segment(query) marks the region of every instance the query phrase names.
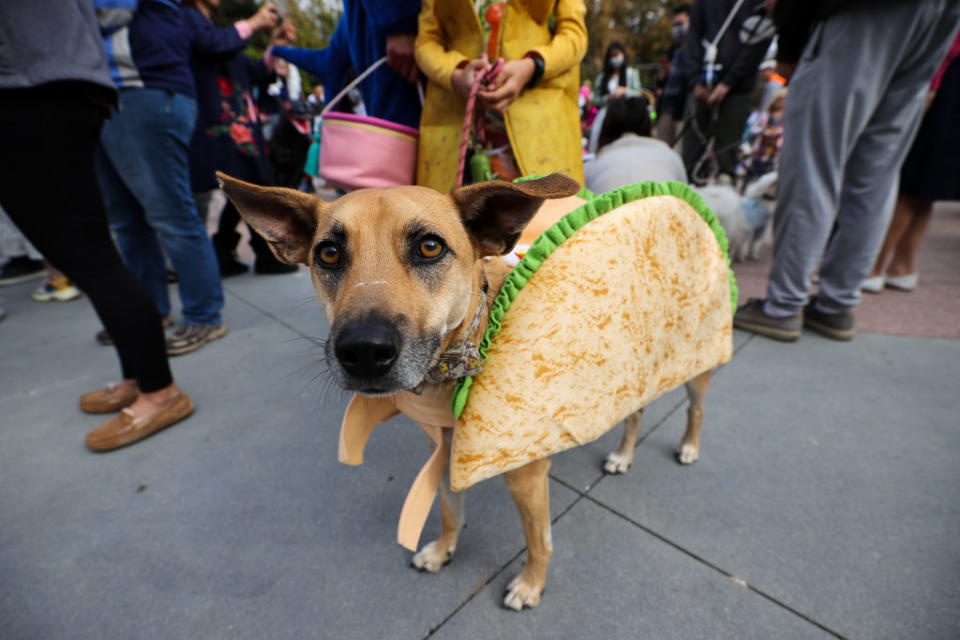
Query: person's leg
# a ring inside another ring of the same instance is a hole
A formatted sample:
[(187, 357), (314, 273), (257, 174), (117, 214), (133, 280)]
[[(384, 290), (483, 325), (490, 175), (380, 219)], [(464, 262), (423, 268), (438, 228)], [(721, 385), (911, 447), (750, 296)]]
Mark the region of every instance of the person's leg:
[(236, 223), (239, 219), (239, 213), (228, 199), (219, 212), (217, 231), (212, 235), (211, 239), (220, 272), (221, 278), (230, 277), (243, 274), (249, 271), (249, 267), (244, 263), (238, 260), (236, 254), (236, 248), (241, 238), (240, 233), (235, 230)]
[[(188, 147), (195, 121), (196, 107), (195, 101), (183, 95), (159, 90), (137, 89), (124, 92), (124, 103), (131, 125), (136, 124), (136, 133), (131, 133), (122, 149), (114, 149), (111, 157), (115, 168), (138, 201), (143, 205), (147, 224), (157, 232), (178, 276), (184, 324), (191, 325), (214, 326), (222, 324), (221, 312), (223, 297), (218, 268), (211, 244), (196, 209), (189, 182)], [(163, 270), (162, 260), (157, 267)]]
[(894, 254), (887, 271), (888, 275), (892, 277), (909, 276), (917, 273), (916, 262), (916, 255), (932, 216), (932, 201), (907, 196), (900, 196), (909, 200), (912, 215), (908, 225), (904, 230), (895, 246)]
[(714, 147), (718, 168), (718, 173), (729, 175), (736, 184), (736, 172), (738, 161), (738, 147), (743, 134), (745, 125), (751, 109), (751, 93), (730, 93), (720, 105)]
[(694, 179), (693, 172), (706, 150), (706, 145), (712, 133), (712, 113), (710, 108), (703, 102), (695, 100), (691, 94), (688, 99), (685, 115), (684, 133), (682, 139), (682, 156), (689, 178)]
[[(166, 357), (160, 316), (150, 297), (122, 261), (110, 236), (93, 165), (93, 153), (103, 120), (101, 108), (74, 91), (25, 91), (5, 92), (0, 103), (0, 120), (19, 123), (17, 127), (0, 127), (0, 201), (16, 224), (43, 254), (69, 276), (87, 294), (104, 324), (114, 337), (124, 379), (133, 380), (144, 393), (159, 392), (173, 385)], [(60, 173), (61, 184), (54, 190), (49, 189), (47, 177), (51, 157), (68, 169)]]
[[(926, 98), (926, 87), (947, 50), (960, 18), (956, 6), (945, 15), (940, 3), (931, 0), (916, 7), (898, 5), (877, 20), (877, 28), (864, 34), (868, 46), (883, 42), (900, 41), (905, 45), (898, 59), (886, 61), (891, 65), (892, 76), (883, 88), (882, 96), (866, 126), (858, 137), (847, 160), (835, 231), (831, 236), (820, 269), (820, 288), (816, 298), (816, 309), (825, 314), (842, 314), (851, 311), (861, 301), (860, 289), (874, 262), (888, 226), (896, 195), (899, 170), (917, 132)], [(867, 21), (875, 15), (872, 10), (852, 11), (851, 20)]]
[(200, 218), (205, 225), (209, 216), (209, 209), (215, 193), (216, 189), (206, 190), (207, 191), (194, 192), (193, 195), (197, 211)]
[(44, 273), (43, 257), (10, 219), (4, 210), (0, 206), (0, 287), (14, 285), (42, 277)]
[(0, 265), (12, 259), (19, 258), (33, 262), (43, 261), (43, 256), (22, 233), (12, 221), (1, 206), (0, 209)]
[(220, 214), (217, 226), (217, 230), (212, 237), (213, 243), (219, 253), (224, 252), (232, 254), (235, 250), (242, 236), (237, 232), (236, 228), (240, 221), (241, 217), (238, 211), (232, 205), (228, 199)]
[[(928, 66), (916, 55), (924, 37), (931, 36), (930, 13), (942, 14), (943, 2), (930, 0), (919, 10), (910, 4), (851, 9), (826, 20), (813, 33), (791, 83), (791, 92), (786, 102), (784, 136), (780, 164), (777, 211), (774, 217), (774, 260), (770, 273), (765, 310), (771, 316), (793, 315), (806, 305), (811, 275), (823, 253), (841, 205), (841, 189), (848, 212), (834, 235), (830, 257), (837, 259), (846, 248), (857, 253), (852, 263), (859, 264), (868, 253), (867, 265), (853, 275), (839, 273), (844, 267), (826, 260), (826, 275), (821, 267), (821, 281), (828, 276), (824, 292), (829, 300), (832, 291), (845, 301), (825, 306), (822, 311), (834, 313), (854, 306), (849, 283), (856, 279), (856, 291), (871, 265), (888, 219), (898, 157), (902, 160), (902, 151), (879, 148), (872, 140), (906, 144), (916, 125), (887, 120), (887, 113), (900, 112), (906, 107), (901, 100), (874, 120), (875, 113), (887, 102), (888, 91), (907, 59), (920, 69), (910, 72), (929, 80)], [(875, 239), (858, 237), (856, 221), (863, 222), (867, 216), (880, 217), (881, 230)], [(850, 208), (861, 196), (875, 207), (868, 213), (861, 205)], [(875, 124), (854, 158), (856, 148), (871, 122)], [(881, 120), (897, 133), (883, 131)], [(948, 35), (943, 35), (943, 49), (950, 44)], [(910, 98), (924, 94), (917, 86)], [(869, 170), (880, 171), (879, 177), (866, 175)], [(870, 152), (879, 153), (882, 158), (868, 158)], [(935, 53), (923, 50), (932, 61)], [(900, 115), (911, 116), (910, 108)]]
[(656, 137), (671, 147), (675, 144), (675, 120), (670, 112), (658, 112), (658, 116), (656, 124)]
[[(122, 107), (124, 100), (121, 94), (120, 109), (105, 124), (95, 156), (95, 167), (110, 227), (125, 263), (151, 296), (162, 317), (169, 315), (171, 310), (164, 259), (156, 231), (147, 224), (143, 207), (127, 186), (115, 167), (111, 154), (122, 162), (126, 156), (123, 148), (134, 133), (129, 129), (137, 123), (130, 112)], [(145, 179), (137, 166), (128, 167), (128, 178), (135, 184), (137, 180)]]
[(882, 289), (882, 277), (885, 273), (886, 267), (895, 248), (912, 222), (914, 216), (912, 199), (901, 193), (898, 197), (895, 204), (892, 218), (885, 237), (868, 278), (881, 278), (877, 291)]

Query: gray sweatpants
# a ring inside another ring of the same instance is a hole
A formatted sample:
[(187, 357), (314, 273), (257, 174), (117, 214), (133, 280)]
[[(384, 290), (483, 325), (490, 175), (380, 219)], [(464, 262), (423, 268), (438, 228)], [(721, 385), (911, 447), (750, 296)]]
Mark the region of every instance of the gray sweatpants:
[(789, 88), (784, 118), (784, 139), (780, 158), (778, 199), (774, 222), (774, 260), (768, 283), (768, 310), (786, 314), (800, 311), (806, 305), (811, 276), (821, 258), (820, 287), (816, 302), (822, 313), (841, 313), (853, 309), (860, 300), (859, 288), (870, 271), (892, 215), (899, 170), (918, 128), (930, 81), (947, 52), (960, 23), (960, 3), (953, 0), (922, 0), (896, 3), (861, 3), (816, 25)]

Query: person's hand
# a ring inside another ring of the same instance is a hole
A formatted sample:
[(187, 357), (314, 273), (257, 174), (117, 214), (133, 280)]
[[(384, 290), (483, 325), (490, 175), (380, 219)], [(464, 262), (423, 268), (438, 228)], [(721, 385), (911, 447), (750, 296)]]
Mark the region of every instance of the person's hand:
[(797, 63), (778, 62), (776, 68), (776, 73), (781, 76), (787, 81), (789, 82), (795, 72), (797, 67)]
[(924, 111), (925, 114), (929, 110), (936, 96), (937, 92), (936, 90), (930, 90), (928, 93)]
[(271, 40), (271, 46), (290, 46), (294, 43), (296, 35), (296, 30), (292, 22), (286, 20), (274, 33)]
[(702, 101), (706, 101), (710, 94), (709, 89), (705, 85), (697, 83), (694, 88), (693, 92), (693, 96), (695, 100)]
[(712, 90), (707, 98), (707, 103), (711, 105), (720, 104), (725, 98), (729, 92), (729, 86), (721, 82)]
[(505, 63), (502, 70), (495, 79), (495, 84), (499, 86), (493, 90), (489, 88), (480, 90), (478, 95), (486, 104), (490, 108), (499, 113), (504, 113), (517, 98), (533, 77), (536, 67), (534, 61), (529, 58), (523, 58), (519, 60), (513, 60)]
[(280, 23), (279, 14), (279, 8), (272, 2), (265, 2), (252, 17), (247, 20), (248, 24), (254, 31), (274, 29)]
[(387, 65), (399, 73), (410, 82), (417, 82), (419, 73), (414, 54), (416, 36), (412, 33), (388, 35), (386, 39)]
[(627, 88), (622, 86), (618, 86), (614, 91), (611, 97), (616, 98), (626, 96), (628, 92)]
[(469, 97), (470, 90), (475, 80), (477, 74), (481, 73), (485, 70), (489, 63), (485, 53), (481, 57), (470, 61), (463, 67), (454, 70), (451, 76), (451, 85), (454, 92), (464, 98)]

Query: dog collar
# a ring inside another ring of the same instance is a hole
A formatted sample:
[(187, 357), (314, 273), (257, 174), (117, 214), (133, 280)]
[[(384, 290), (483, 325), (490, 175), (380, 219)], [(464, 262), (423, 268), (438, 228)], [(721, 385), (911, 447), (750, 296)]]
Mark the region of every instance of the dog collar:
[(479, 342), (476, 335), (484, 309), (484, 305), (486, 284), (485, 284), (474, 316), (462, 340), (456, 341), (434, 359), (423, 380), (413, 391), (420, 394), (426, 384), (434, 384), (457, 379), (478, 374), (482, 368), (482, 360), (479, 350)]

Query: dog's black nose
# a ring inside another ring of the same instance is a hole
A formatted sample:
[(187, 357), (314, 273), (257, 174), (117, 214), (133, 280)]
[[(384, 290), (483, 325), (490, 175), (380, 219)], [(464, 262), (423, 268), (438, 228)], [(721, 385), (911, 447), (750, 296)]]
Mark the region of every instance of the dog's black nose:
[(334, 351), (336, 357), (348, 374), (360, 379), (373, 379), (386, 374), (396, 360), (399, 353), (400, 336), (396, 329), (387, 321), (374, 321), (344, 327), (338, 334), (335, 342)]

